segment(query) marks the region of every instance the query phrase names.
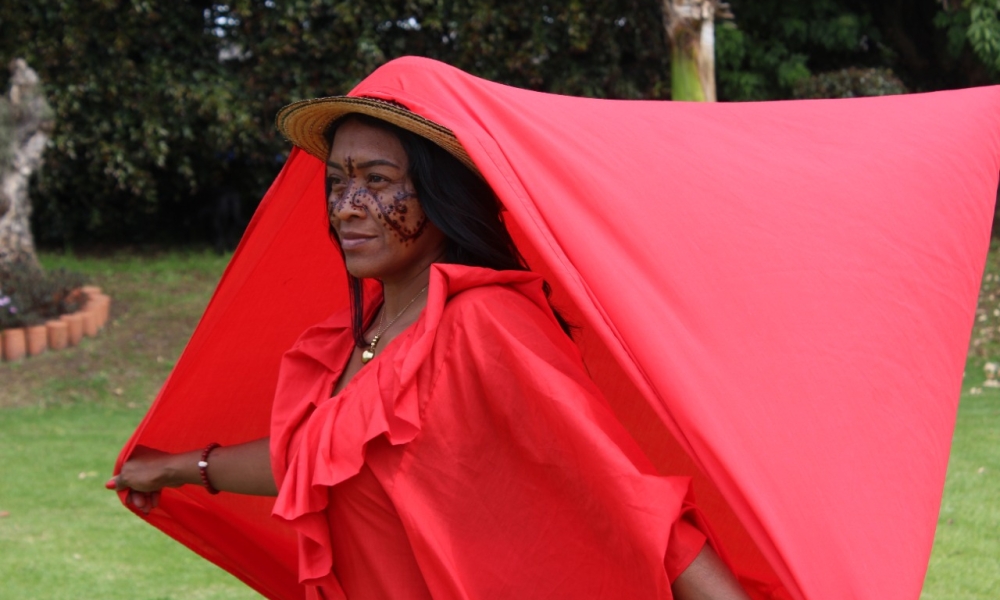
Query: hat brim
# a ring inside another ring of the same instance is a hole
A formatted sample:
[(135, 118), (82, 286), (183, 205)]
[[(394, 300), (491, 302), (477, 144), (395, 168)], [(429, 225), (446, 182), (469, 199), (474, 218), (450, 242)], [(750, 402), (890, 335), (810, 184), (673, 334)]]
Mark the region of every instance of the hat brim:
[(452, 131), (445, 127), (413, 113), (401, 105), (388, 101), (363, 97), (337, 96), (303, 100), (283, 107), (276, 116), (276, 126), (286, 139), (307, 152), (325, 162), (329, 154), (329, 146), (325, 138), (325, 132), (332, 122), (348, 114), (363, 114), (385, 121), (428, 139), (456, 157), (474, 172), (480, 173)]

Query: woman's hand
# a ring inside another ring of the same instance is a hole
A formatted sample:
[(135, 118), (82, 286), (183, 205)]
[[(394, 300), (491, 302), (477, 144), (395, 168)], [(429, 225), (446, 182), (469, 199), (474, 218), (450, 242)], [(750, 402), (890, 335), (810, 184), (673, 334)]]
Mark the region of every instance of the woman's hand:
[[(120, 474), (115, 477), (116, 483), (115, 490), (128, 489), (140, 492), (150, 492), (157, 491), (165, 487), (175, 487), (197, 480), (196, 461), (179, 461), (178, 458), (192, 453), (186, 453), (182, 455), (172, 454), (143, 446), (137, 446), (129, 458), (122, 466)], [(188, 477), (184, 478), (183, 470), (194, 471), (195, 479), (192, 481), (191, 473), (187, 473)], [(180, 463), (190, 462), (193, 468), (183, 469)]]
[(146, 514), (158, 506), (160, 490), (165, 487), (177, 487), (184, 484), (201, 482), (197, 467), (198, 453), (171, 454), (143, 446), (137, 446), (126, 462), (122, 466), (121, 472), (106, 483), (106, 488), (118, 491), (127, 490), (126, 503)]

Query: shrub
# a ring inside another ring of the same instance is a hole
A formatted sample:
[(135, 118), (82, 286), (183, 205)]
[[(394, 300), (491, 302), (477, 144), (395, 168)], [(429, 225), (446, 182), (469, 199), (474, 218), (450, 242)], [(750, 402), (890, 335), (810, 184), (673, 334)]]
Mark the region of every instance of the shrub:
[(85, 297), (79, 289), (87, 282), (83, 275), (62, 269), (58, 269), (46, 274), (35, 265), (25, 262), (17, 262), (0, 268), (0, 329), (36, 325), (65, 314), (74, 312), (79, 309)]
[(883, 68), (851, 68), (816, 74), (798, 81), (794, 87), (793, 95), (797, 99), (842, 98), (904, 94), (908, 92), (907, 88), (891, 69)]

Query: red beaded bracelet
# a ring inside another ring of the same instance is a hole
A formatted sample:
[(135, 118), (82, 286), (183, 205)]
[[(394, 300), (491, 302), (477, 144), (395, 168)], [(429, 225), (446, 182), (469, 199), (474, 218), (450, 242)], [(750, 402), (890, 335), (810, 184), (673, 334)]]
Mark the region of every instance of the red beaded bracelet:
[(220, 444), (213, 442), (206, 446), (202, 452), (201, 459), (197, 464), (202, 482), (207, 491), (211, 494), (218, 494), (220, 491), (213, 487), (209, 480), (207, 472), (209, 454), (216, 448), (220, 447)]

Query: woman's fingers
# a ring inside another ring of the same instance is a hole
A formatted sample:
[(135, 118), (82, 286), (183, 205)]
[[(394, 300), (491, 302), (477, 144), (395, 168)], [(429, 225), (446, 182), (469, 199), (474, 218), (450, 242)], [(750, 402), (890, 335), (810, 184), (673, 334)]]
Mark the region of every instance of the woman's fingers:
[(160, 491), (144, 492), (138, 491), (131, 489), (125, 484), (121, 475), (117, 475), (109, 479), (105, 484), (105, 488), (119, 491), (124, 490), (128, 490), (125, 501), (126, 505), (131, 506), (138, 510), (144, 514), (148, 515), (151, 510), (159, 506)]
[(137, 446), (128, 460), (123, 464), (120, 472), (108, 480), (105, 484), (106, 489), (118, 491), (128, 490), (125, 499), (125, 504), (146, 515), (159, 505), (160, 488), (159, 478), (162, 473), (162, 467), (159, 463), (165, 457), (170, 455), (161, 451), (141, 446)]
[(145, 515), (149, 515), (150, 511), (158, 506), (158, 492), (147, 493), (130, 490), (126, 498), (126, 504), (132, 506)]
[(121, 475), (115, 475), (108, 480), (104, 485), (105, 488), (109, 490), (120, 491), (125, 490), (130, 488), (124, 481)]

